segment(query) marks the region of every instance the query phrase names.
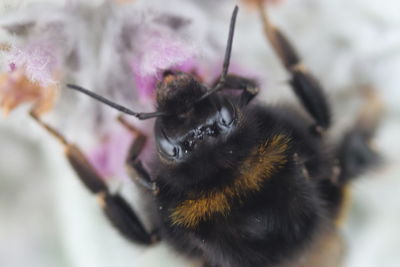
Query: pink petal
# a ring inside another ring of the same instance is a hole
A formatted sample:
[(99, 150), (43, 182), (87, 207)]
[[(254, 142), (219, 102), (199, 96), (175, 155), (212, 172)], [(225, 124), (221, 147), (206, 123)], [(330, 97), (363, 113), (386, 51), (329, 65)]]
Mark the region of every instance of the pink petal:
[(21, 47), (12, 49), (10, 52), (8, 60), (11, 72), (17, 68), (25, 68), (25, 75), (33, 82), (38, 82), (42, 86), (47, 86), (53, 83), (55, 83), (54, 78), (55, 72), (60, 63), (57, 57), (57, 53), (55, 48), (49, 41), (43, 40), (38, 40)]
[(126, 131), (120, 131), (118, 132), (110, 133), (102, 140), (98, 146), (88, 153), (88, 160), (95, 168), (104, 178), (126, 178), (125, 167), (125, 161), (127, 156), (128, 150), (132, 141), (132, 136)]
[(144, 98), (152, 96), (158, 79), (162, 71), (168, 69), (173, 69), (187, 71), (195, 66), (196, 51), (192, 45), (176, 37), (171, 37), (169, 34), (153, 31), (154, 32), (144, 31), (141, 34), (141, 48), (137, 50), (132, 59), (131, 67), (134, 75), (137, 88), (139, 93), (139, 97)]

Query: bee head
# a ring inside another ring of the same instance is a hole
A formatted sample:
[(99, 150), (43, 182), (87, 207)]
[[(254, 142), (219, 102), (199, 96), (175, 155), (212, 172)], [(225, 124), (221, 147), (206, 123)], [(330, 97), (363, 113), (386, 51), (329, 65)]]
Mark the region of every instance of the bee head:
[[(164, 116), (157, 118), (155, 125), (155, 134), (157, 149), (160, 158), (170, 162), (178, 162), (185, 161), (202, 148), (211, 147), (216, 143), (225, 140), (235, 127), (237, 122), (237, 107), (226, 97), (219, 94), (215, 94), (200, 101), (197, 100), (204, 94), (204, 86), (188, 74), (180, 73), (172, 77), (167, 76), (161, 84), (160, 91), (164, 85), (166, 92), (158, 92), (159, 112), (170, 114), (169, 116)], [(179, 84), (184, 87), (178, 88)]]

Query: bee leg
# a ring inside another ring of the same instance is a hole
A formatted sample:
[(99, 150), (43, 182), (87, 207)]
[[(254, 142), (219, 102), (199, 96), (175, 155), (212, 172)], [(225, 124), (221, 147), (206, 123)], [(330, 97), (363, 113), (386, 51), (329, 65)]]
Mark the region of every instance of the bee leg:
[[(224, 88), (241, 90), (243, 91), (241, 95), (240, 101), (240, 105), (245, 106), (257, 95), (259, 91), (259, 87), (256, 81), (251, 79), (246, 78), (235, 75), (230, 74), (225, 77), (223, 84)], [(219, 81), (218, 79), (217, 82)]]
[(324, 196), (329, 209), (332, 215), (336, 220), (339, 225), (347, 212), (348, 204), (349, 188), (348, 183), (369, 169), (378, 165), (381, 160), (378, 153), (375, 150), (372, 145), (374, 134), (379, 124), (380, 119), (383, 113), (383, 104), (372, 88), (366, 87), (364, 90), (366, 100), (355, 122), (353, 127), (346, 131), (339, 143), (336, 149), (336, 154), (337, 162), (333, 169), (330, 179), (322, 181), (319, 187), (323, 196)]
[(264, 7), (263, 1), (259, 1), (259, 8), (265, 33), (267, 38), (283, 64), (287, 70), (291, 73), (291, 78), (290, 83), (293, 90), (307, 111), (315, 120), (315, 125), (311, 126), (313, 131), (320, 134), (324, 132), (331, 124), (331, 116), (330, 107), (328, 103), (322, 87), (312, 74), (308, 72), (306, 68), (302, 63), (295, 49), (284, 35), (270, 22)]
[(370, 87), (365, 87), (363, 91), (365, 97), (365, 101), (353, 127), (346, 131), (340, 142), (337, 151), (337, 156), (341, 170), (339, 178), (340, 184), (344, 184), (380, 162), (380, 158), (374, 148), (372, 142), (384, 110), (383, 103), (376, 93), (374, 89)]
[(78, 147), (70, 143), (56, 130), (44, 122), (33, 112), (29, 113), (33, 119), (41, 126), (60, 141), (63, 145), (65, 149), (65, 153), (68, 160), (80, 180), (91, 193), (96, 195), (103, 210), (106, 216), (114, 227), (126, 238), (132, 242), (144, 245), (149, 245), (154, 242), (157, 237), (150, 234), (146, 231), (142, 223), (134, 211), (124, 199), (119, 194), (111, 194), (103, 179), (89, 162), (85, 156)]
[(155, 182), (151, 178), (148, 172), (145, 168), (142, 163), (138, 158), (145, 145), (147, 138), (145, 135), (132, 125), (130, 124), (120, 115), (118, 118), (119, 122), (132, 133), (136, 135), (136, 137), (131, 146), (128, 153), (128, 156), (126, 160), (126, 164), (129, 175), (132, 179), (146, 189), (154, 194), (157, 194), (159, 190)]

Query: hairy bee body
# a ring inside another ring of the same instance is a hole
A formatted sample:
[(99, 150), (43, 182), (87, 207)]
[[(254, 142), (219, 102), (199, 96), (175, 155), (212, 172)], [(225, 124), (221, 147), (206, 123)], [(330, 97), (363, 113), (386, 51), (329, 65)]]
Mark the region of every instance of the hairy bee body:
[(339, 267), (342, 254), (340, 238), (336, 235), (336, 221), (339, 217), (348, 182), (377, 161), (377, 155), (370, 146), (380, 116), (381, 106), (372, 90), (366, 90), (366, 103), (354, 124), (337, 143), (329, 140), (327, 133), (331, 123), (330, 106), (319, 83), (305, 68), (295, 50), (281, 32), (269, 22), (265, 13), (261, 13), (266, 34), (281, 61), (291, 76), (290, 86), (302, 105), (303, 111), (299, 111), (289, 106), (268, 106), (254, 100), (259, 90), (257, 82), (247, 78), (228, 73), (235, 21), (238, 8), (233, 11), (222, 73), (219, 79), (211, 86), (201, 83), (195, 74), (181, 72), (177, 70), (165, 70), (156, 88), (157, 111), (149, 113), (135, 112), (76, 85), (69, 86), (127, 114), (143, 119), (157, 117), (153, 131), (157, 157), (150, 163), (142, 163), (140, 155), (147, 138), (120, 116), (119, 121), (137, 136), (131, 145), (126, 163), (132, 177), (153, 196), (151, 209), (152, 229), (145, 227), (130, 205), (118, 194), (111, 193), (104, 180), (75, 145), (70, 143), (56, 130), (45, 123), (32, 111), (31, 116), (64, 145), (67, 157), (79, 178), (90, 192), (98, 196), (106, 216), (114, 227), (127, 239), (137, 244), (150, 245), (161, 239), (172, 245), (178, 252), (200, 260), (206, 267)]
[(300, 115), (288, 107), (267, 107), (260, 104), (246, 106), (240, 110), (241, 116), (234, 133), (226, 140), (210, 148), (202, 147), (195, 158), (176, 166), (159, 162), (154, 170), (158, 170), (156, 175), (160, 190), (157, 199), (163, 234), (178, 250), (206, 258), (212, 266), (263, 266), (278, 262), (293, 255), (312, 241), (316, 233), (327, 230), (332, 222), (326, 218), (335, 215), (327, 208), (339, 206), (340, 199), (330, 199), (329, 195), (323, 194), (328, 185), (335, 194), (340, 194), (340, 188), (325, 184), (333, 174), (333, 157), (323, 139), (315, 138), (309, 130), (310, 120)]

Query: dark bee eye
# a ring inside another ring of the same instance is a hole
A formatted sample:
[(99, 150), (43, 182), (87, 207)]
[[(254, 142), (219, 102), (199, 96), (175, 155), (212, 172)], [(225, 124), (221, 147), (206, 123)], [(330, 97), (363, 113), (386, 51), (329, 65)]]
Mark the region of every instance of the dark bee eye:
[(156, 144), (158, 152), (163, 158), (174, 159), (176, 159), (180, 157), (181, 152), (181, 148), (177, 141), (173, 138), (169, 137), (166, 133), (164, 128), (159, 124), (156, 122), (155, 128), (156, 134)]
[(165, 139), (162, 139), (158, 141), (160, 152), (164, 154), (166, 156), (171, 158), (175, 158), (178, 157), (180, 149), (179, 148), (179, 147), (171, 143), (169, 140)]
[(233, 108), (230, 107), (232, 106), (223, 106), (219, 111), (219, 116), (220, 114), (219, 120), (219, 124), (225, 127), (227, 127), (231, 126), (235, 118)]

